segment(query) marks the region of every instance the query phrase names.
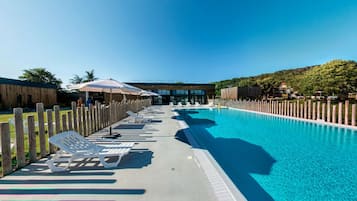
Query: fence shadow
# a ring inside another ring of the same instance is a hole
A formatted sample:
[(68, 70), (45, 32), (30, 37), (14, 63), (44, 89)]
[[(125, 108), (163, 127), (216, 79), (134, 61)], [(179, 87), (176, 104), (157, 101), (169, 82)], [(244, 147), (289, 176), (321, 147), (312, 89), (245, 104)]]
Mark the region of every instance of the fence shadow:
[(101, 195), (108, 194), (112, 195), (117, 194), (121, 194), (134, 195), (143, 194), (146, 192), (145, 189), (97, 189), (89, 188), (69, 189), (65, 188), (53, 189), (39, 189), (33, 188), (35, 189), (0, 189), (0, 194), (16, 195), (25, 194), (34, 194), (32, 195), (39, 194), (54, 194), (58, 195), (65, 194), (91, 194), (96, 195), (100, 194)]
[(22, 184), (111, 184), (116, 182), (116, 180), (114, 179), (67, 179), (53, 179), (49, 180), (37, 179), (28, 179), (24, 180), (0, 180), (0, 185)]

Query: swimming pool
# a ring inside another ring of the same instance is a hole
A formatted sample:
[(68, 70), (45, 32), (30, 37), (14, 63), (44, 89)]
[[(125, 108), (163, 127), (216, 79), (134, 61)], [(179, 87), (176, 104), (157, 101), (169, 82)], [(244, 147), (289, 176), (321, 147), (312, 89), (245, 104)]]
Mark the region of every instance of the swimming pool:
[(214, 110), (198, 109), (196, 110), (183, 110), (177, 111), (190, 127), (193, 136), (201, 147), (207, 149), (241, 192), (249, 200), (297, 200), (301, 201), (308, 200), (357, 200), (357, 131), (349, 129), (335, 127), (248, 112), (229, 109)]

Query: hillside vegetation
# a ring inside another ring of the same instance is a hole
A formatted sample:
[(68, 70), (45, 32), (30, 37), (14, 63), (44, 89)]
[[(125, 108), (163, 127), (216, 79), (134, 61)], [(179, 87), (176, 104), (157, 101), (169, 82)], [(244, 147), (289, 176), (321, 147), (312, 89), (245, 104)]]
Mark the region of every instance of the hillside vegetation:
[(248, 77), (234, 78), (230, 80), (225, 80), (213, 83), (216, 85), (216, 94), (219, 95), (222, 88), (237, 86), (239, 87), (250, 86), (257, 86), (261, 87), (263, 95), (272, 95), (274, 90), (279, 87), (282, 82), (284, 82), (295, 91), (302, 95), (306, 95), (307, 96), (312, 95), (318, 91), (322, 91), (324, 95), (337, 95), (345, 98), (350, 92), (357, 92), (357, 61), (338, 60), (334, 60), (321, 65), (310, 66), (301, 68), (278, 71), (273, 73), (264, 74), (256, 76)]

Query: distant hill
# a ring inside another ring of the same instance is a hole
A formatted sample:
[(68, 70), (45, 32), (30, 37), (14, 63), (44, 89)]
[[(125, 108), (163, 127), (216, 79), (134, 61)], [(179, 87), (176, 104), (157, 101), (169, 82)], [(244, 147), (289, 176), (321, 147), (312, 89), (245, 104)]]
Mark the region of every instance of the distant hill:
[(230, 80), (225, 80), (213, 83), (216, 85), (216, 94), (220, 95), (220, 89), (233, 86), (243, 87), (246, 86), (260, 86), (264, 95), (272, 95), (274, 90), (279, 87), (282, 82), (284, 82), (295, 91), (303, 95), (312, 95), (317, 91), (323, 91), (324, 95), (331, 95), (333, 94), (346, 97), (350, 92), (357, 92), (357, 62), (350, 60), (334, 60), (321, 65), (309, 66), (306, 67), (279, 71), (272, 73), (262, 74), (257, 76), (234, 78)]

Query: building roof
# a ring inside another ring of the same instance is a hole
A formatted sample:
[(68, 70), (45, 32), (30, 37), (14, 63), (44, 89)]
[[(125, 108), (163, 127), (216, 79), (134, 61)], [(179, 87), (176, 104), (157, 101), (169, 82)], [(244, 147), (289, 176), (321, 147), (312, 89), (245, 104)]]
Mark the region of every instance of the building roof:
[(26, 81), (18, 80), (14, 79), (4, 78), (0, 77), (0, 84), (6, 84), (15, 85), (31, 87), (46, 88), (51, 88), (55, 89), (57, 88), (56, 85), (52, 84), (39, 83)]

